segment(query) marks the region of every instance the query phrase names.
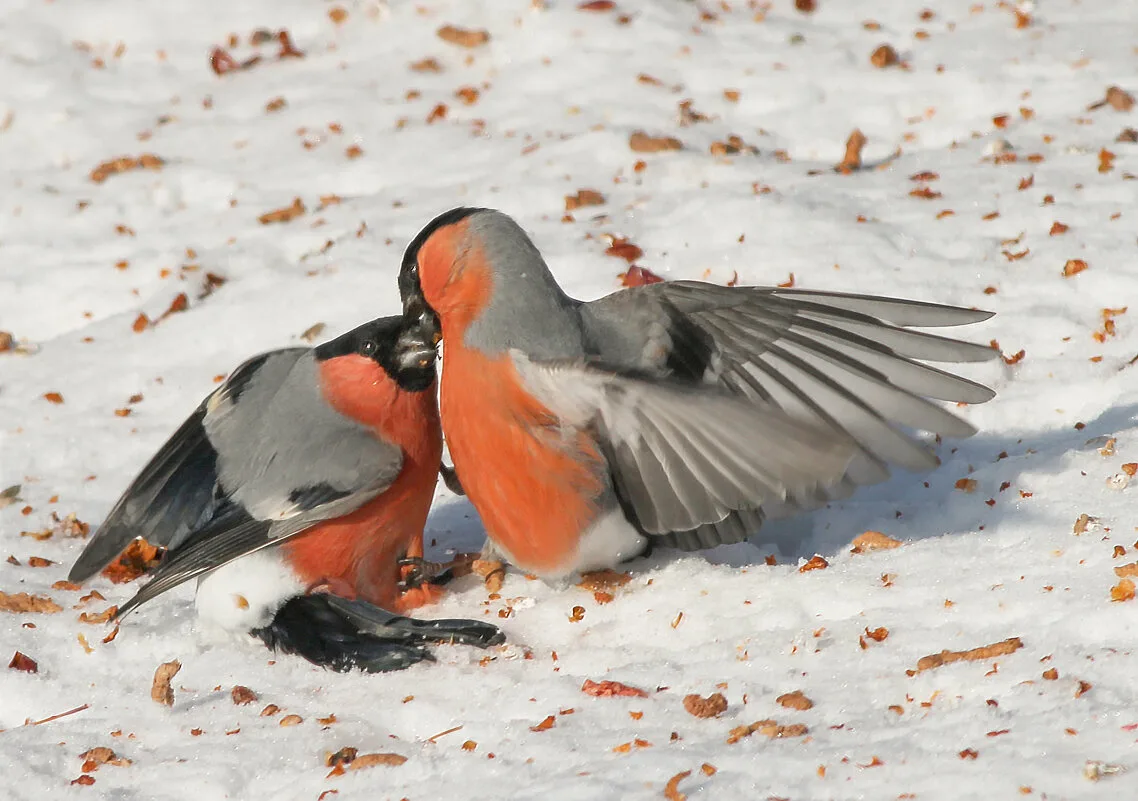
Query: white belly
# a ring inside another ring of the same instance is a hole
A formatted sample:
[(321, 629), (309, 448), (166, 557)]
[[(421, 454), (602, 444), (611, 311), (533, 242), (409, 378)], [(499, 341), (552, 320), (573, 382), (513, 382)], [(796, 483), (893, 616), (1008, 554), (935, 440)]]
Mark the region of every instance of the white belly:
[(195, 603), (200, 622), (212, 624), (229, 632), (244, 632), (267, 625), (287, 599), (304, 593), (305, 587), (285, 562), (280, 548), (266, 548), (233, 561), (209, 574), (199, 582)]

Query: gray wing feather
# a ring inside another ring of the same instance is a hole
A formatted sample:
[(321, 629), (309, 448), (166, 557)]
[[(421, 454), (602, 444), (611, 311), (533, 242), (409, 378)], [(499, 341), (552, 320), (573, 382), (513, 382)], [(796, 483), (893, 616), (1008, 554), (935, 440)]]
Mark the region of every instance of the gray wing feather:
[[(928, 303), (862, 295), (753, 287), (726, 288), (699, 282), (668, 282), (619, 292), (580, 307), (580, 319), (596, 360), (615, 369), (714, 385), (842, 441), (856, 443), (845, 472), (826, 481), (788, 485), (785, 497), (776, 503), (752, 496), (722, 520), (672, 531), (663, 540), (678, 547), (693, 548), (743, 540), (766, 516), (783, 514), (849, 495), (856, 487), (887, 479), (890, 464), (923, 471), (938, 463), (933, 451), (908, 433), (919, 429), (954, 438), (973, 435), (975, 428), (932, 400), (981, 404), (995, 395), (990, 389), (925, 362), (980, 362), (997, 356), (990, 347), (907, 328), (963, 326), (990, 318), (987, 312)], [(649, 492), (630, 481), (629, 493)], [(690, 506), (696, 499), (684, 495), (678, 502)], [(788, 442), (799, 435), (786, 431)], [(766, 462), (766, 453), (753, 457)]]
[(689, 388), (660, 381), (647, 381), (568, 362), (531, 362), (518, 351), (510, 353), (527, 388), (556, 414), (569, 430), (593, 430), (608, 458), (618, 493), (634, 512), (639, 526), (648, 534), (663, 535), (721, 523), (738, 510), (811, 493), (842, 478), (856, 447), (844, 435), (797, 422), (775, 407), (763, 407), (714, 390)]
[(120, 615), (169, 589), (246, 554), (284, 541), (323, 521), (351, 513), (391, 486), (402, 469), (403, 457), (400, 447), (377, 439), (370, 430), (336, 412), (322, 399), (313, 354), (305, 349), (287, 349), (247, 363), (203, 403), (196, 414), (195, 442), (204, 443), (212, 455), (211, 470), (198, 475), (177, 469), (168, 470), (163, 481), (174, 491), (192, 492), (198, 503), (186, 516), (194, 521), (176, 542), (162, 530), (168, 523), (160, 507), (140, 505), (149, 495), (128, 490), (127, 497), (139, 509), (135, 517), (118, 526), (126, 530), (107, 540), (100, 557), (116, 546), (130, 542), (129, 532), (156, 531), (154, 542), (171, 542), (165, 559), (153, 573), (153, 579), (121, 610)]
[(184, 542), (194, 530), (209, 521), (217, 509), (217, 452), (207, 436), (204, 423), (208, 408), (218, 406), (222, 401), (231, 402), (255, 376), (263, 377), (276, 373), (283, 377), (307, 348), (290, 348), (270, 352), (250, 359), (234, 370), (225, 383), (206, 398), (139, 473), (105, 518), (69, 572), (69, 581), (82, 582), (96, 574), (119, 555), (134, 539), (142, 537), (152, 544), (174, 550)]
[[(844, 432), (858, 443), (866, 458), (855, 460), (855, 483), (878, 481), (888, 475), (887, 463), (922, 471), (937, 464), (934, 454), (899, 427), (964, 438), (975, 432), (973, 426), (927, 399), (979, 403), (994, 397), (992, 390), (919, 361), (966, 362), (988, 360), (997, 354), (989, 347), (904, 328), (909, 325), (950, 326), (979, 322), (992, 316), (985, 312), (920, 302), (835, 293), (741, 287), (730, 288), (695, 282), (674, 282), (626, 291), (585, 306), (582, 321), (611, 332), (613, 315), (653, 315), (660, 321), (673, 308), (709, 336), (714, 346), (703, 378), (756, 401), (776, 405), (794, 417)], [(637, 368), (663, 367), (660, 348), (658, 330), (652, 330)], [(626, 341), (617, 347), (626, 354), (630, 348)], [(638, 331), (624, 336), (648, 337)]]

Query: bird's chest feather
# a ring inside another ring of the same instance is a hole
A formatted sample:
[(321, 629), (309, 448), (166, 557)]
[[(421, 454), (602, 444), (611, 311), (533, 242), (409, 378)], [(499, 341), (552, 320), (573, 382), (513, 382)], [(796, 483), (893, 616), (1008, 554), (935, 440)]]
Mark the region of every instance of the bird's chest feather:
[(327, 580), (338, 582), (339, 591), (389, 608), (395, 597), (399, 571), (395, 560), (405, 554), (422, 555), (421, 538), (436, 484), (442, 449), (438, 411), (433, 388), (415, 394), (398, 390), (392, 382), (377, 381), (362, 359), (359, 364), (347, 364), (349, 373), (326, 385), (325, 394), (332, 407), (371, 429), (376, 438), (398, 445), (402, 453), (402, 469), (393, 483), (379, 495), (350, 514), (320, 524), (286, 544), (294, 568), (303, 579), (312, 583)]
[(489, 536), (521, 568), (550, 576), (571, 569), (580, 537), (597, 516), (596, 499), (605, 489), (603, 462), (586, 432), (563, 433), (556, 417), (526, 391), (508, 356), (492, 357), (462, 345), (462, 337), (445, 337), (441, 405), (442, 423), (452, 457), (467, 496), (478, 511)]

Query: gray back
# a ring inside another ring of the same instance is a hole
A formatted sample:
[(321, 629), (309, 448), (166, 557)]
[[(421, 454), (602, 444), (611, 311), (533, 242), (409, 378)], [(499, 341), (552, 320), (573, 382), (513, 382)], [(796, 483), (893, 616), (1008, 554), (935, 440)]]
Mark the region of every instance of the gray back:
[(491, 269), (492, 287), (490, 302), (468, 329), (464, 339), (465, 345), (495, 355), (516, 348), (523, 350), (536, 360), (570, 358), (579, 358), (586, 353), (578, 312), (579, 302), (566, 295), (554, 279), (540, 253), (525, 232), (509, 217), (497, 211), (487, 210), (471, 215), (468, 229), (474, 245), (480, 246)]

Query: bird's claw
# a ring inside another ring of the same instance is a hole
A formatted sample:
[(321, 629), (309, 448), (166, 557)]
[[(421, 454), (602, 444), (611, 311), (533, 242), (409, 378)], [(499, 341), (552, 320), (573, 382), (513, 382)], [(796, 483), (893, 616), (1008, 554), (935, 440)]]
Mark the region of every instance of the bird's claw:
[(397, 563), (403, 572), (403, 576), (397, 585), (401, 591), (417, 588), (425, 584), (443, 585), (460, 574), (462, 568), (468, 568), (471, 560), (465, 554), (446, 562), (432, 562), (419, 557), (406, 557), (399, 559)]

